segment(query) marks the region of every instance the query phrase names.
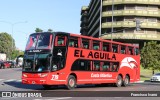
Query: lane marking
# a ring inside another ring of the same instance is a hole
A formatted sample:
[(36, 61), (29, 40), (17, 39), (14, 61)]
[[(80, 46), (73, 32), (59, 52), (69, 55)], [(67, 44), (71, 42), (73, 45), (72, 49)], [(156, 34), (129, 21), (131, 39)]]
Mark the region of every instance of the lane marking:
[(5, 82), (9, 82), (16, 81), (16, 79), (8, 79), (10, 80), (5, 80)]
[(5, 79), (0, 79), (0, 81), (3, 81)]

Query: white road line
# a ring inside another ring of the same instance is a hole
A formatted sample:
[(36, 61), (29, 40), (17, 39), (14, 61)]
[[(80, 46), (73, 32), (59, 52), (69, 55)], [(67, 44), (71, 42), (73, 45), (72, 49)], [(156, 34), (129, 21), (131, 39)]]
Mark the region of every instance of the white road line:
[(21, 82), (23, 80), (16, 80), (16, 82)]
[(16, 81), (16, 79), (8, 79), (10, 80), (6, 80), (5, 82), (9, 82)]
[(5, 79), (0, 79), (0, 81), (3, 81)]

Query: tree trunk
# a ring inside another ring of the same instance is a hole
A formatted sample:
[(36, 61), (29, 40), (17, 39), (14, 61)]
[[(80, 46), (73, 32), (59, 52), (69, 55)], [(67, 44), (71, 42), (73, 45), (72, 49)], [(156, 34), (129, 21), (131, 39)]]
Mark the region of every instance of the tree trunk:
[(154, 75), (154, 68), (152, 71), (152, 75)]

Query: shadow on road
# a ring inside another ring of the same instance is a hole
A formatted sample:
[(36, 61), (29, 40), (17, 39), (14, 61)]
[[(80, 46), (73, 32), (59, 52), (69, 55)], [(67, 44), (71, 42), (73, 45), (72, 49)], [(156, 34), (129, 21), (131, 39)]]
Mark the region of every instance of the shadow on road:
[(36, 85), (22, 84), (21, 82), (11, 81), (9, 82), (4, 82), (3, 86), (4, 85), (7, 85), (18, 88), (25, 89), (31, 89), (36, 90), (44, 88), (40, 85)]
[[(3, 86), (4, 84), (4, 86), (7, 85), (21, 89), (32, 90), (67, 90), (66, 86), (63, 85), (59, 86), (53, 86), (49, 89), (42, 88), (44, 87), (41, 85), (23, 84), (21, 82), (11, 81), (9, 82), (4, 82)], [(116, 87), (112, 84), (98, 84), (96, 85), (79, 85), (76, 87), (77, 89), (86, 88), (100, 88), (104, 87), (113, 88), (113, 87), (118, 88)], [(132, 86), (131, 84), (130, 86)]]

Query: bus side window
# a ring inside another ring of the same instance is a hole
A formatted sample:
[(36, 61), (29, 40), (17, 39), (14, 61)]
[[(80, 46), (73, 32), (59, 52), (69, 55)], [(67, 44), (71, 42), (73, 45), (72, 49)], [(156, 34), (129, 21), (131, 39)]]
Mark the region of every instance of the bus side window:
[(100, 62), (99, 61), (95, 61), (93, 62), (94, 70), (95, 71), (100, 71)]
[(93, 50), (100, 50), (100, 42), (98, 41), (93, 41)]
[(117, 53), (118, 53), (118, 45), (116, 44), (112, 44), (112, 52)]
[(103, 51), (105, 51), (109, 52), (109, 43), (107, 43), (103, 42)]
[(109, 62), (104, 62), (104, 64), (102, 66), (102, 71), (109, 71)]
[(91, 64), (90, 66), (90, 61), (86, 60), (78, 60), (80, 59), (77, 60), (72, 64), (71, 71), (90, 71), (91, 69), (90, 70), (91, 66), (90, 68)]
[(138, 55), (139, 53), (139, 49), (138, 48), (134, 48), (135, 55)]
[(85, 49), (89, 49), (89, 40), (87, 39), (82, 38), (82, 48)]
[(133, 47), (128, 47), (128, 51), (130, 55), (133, 55)]
[(78, 48), (78, 38), (76, 37), (71, 37), (69, 41), (69, 45), (70, 47), (74, 47)]
[(66, 45), (66, 41), (67, 37), (65, 36), (56, 36), (55, 42), (55, 46), (65, 46)]
[(110, 65), (112, 66), (111, 69), (112, 72), (117, 72), (118, 70), (119, 64), (120, 63), (114, 62)]
[(121, 54), (126, 54), (126, 47), (125, 46), (121, 46)]

